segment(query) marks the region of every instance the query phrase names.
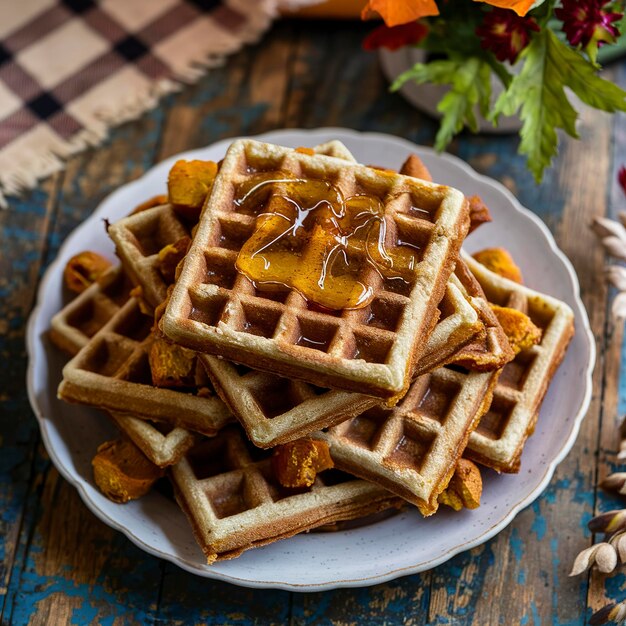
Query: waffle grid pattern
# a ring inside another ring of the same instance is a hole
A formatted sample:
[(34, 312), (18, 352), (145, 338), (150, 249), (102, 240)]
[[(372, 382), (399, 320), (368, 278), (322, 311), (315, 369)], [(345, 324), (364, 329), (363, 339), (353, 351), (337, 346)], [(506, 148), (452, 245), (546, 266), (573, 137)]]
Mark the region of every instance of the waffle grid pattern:
[[(242, 366), (208, 355), (199, 355), (216, 389), (244, 427), (250, 439), (258, 446), (265, 448), (289, 441), (355, 416), (380, 403), (377, 399), (364, 394), (324, 389), (301, 381), (288, 379)], [(441, 318), (434, 331), (429, 338), (424, 357), (418, 362), (418, 373), (432, 369), (445, 362), (481, 328), (476, 313), (455, 285), (449, 284), (441, 309)]]
[(417, 506), (424, 515), (430, 515), (438, 509), (437, 496), (446, 486), (465, 448), (469, 434), (476, 426), (489, 401), (498, 372), (478, 373), (443, 367), (420, 377), (413, 384), (404, 399), (393, 408), (375, 407), (352, 419), (341, 423), (316, 436), (328, 442), (334, 462), (338, 468), (382, 485)]
[[(216, 181), (210, 203), (204, 212), (193, 244), (163, 320), (164, 331), (175, 341), (201, 351), (219, 353), (248, 365), (306, 379), (338, 388), (362, 389), (365, 384), (372, 394), (391, 396), (403, 391), (414, 350), (425, 348), (417, 340), (428, 333), (461, 237), (466, 216), (462, 197), (458, 192), (412, 179), (319, 157), (313, 158), (293, 151), (241, 140), (231, 146)], [(235, 262), (242, 245), (254, 231), (257, 215), (236, 210), (233, 200), (237, 186), (247, 182), (252, 172), (283, 171), (293, 176), (316, 180), (331, 180), (347, 197), (363, 193), (379, 198), (385, 208), (389, 249), (403, 240), (418, 246), (422, 252), (411, 284), (383, 278), (373, 269), (364, 270), (376, 296), (368, 307), (357, 310), (345, 310), (337, 314), (320, 312), (295, 291), (274, 294), (257, 290), (252, 283), (235, 269)]]
[[(148, 359), (153, 336), (150, 331), (152, 319), (142, 313), (136, 300), (132, 297), (113, 317), (63, 369), (63, 380), (59, 388), (59, 396), (64, 400), (86, 404), (111, 411), (125, 412), (137, 417), (161, 421), (212, 436), (231, 419), (230, 413), (218, 396), (203, 397), (190, 393), (153, 386)], [(207, 378), (200, 383), (210, 389), (210, 383)], [(200, 366), (197, 372), (204, 373)]]
[(132, 285), (119, 265), (108, 269), (98, 280), (77, 296), (52, 318), (50, 336), (52, 341), (60, 348), (71, 355), (76, 354), (128, 300)]
[(252, 447), (238, 428), (226, 428), (216, 437), (198, 444), (176, 465), (171, 468), (171, 476), (179, 503), (189, 518), (197, 539), (210, 564), (217, 558), (233, 558), (246, 549), (257, 546), (329, 523), (352, 519), (402, 504), (401, 500), (380, 487), (331, 470), (318, 475), (314, 484), (310, 488), (294, 490), (282, 487), (274, 477), (271, 467), (271, 453)]
[(116, 245), (116, 251), (126, 271), (134, 283), (142, 286), (143, 296), (152, 307), (156, 307), (165, 300), (168, 285), (159, 269), (158, 254), (161, 249), (185, 236), (190, 236), (192, 225), (169, 204), (165, 204), (129, 216), (109, 226), (108, 234)]
[(492, 404), (470, 437), (466, 453), (468, 458), (503, 472), (519, 472), (522, 449), (527, 439), (533, 432), (541, 404), (550, 382), (565, 353), (568, 344), (574, 332), (573, 312), (565, 303), (501, 277), (486, 269), (483, 265), (464, 255), (464, 259), (484, 290), (489, 301), (499, 305), (515, 308), (529, 315), (533, 322), (543, 330), (542, 338), (539, 344), (521, 352), (504, 367), (494, 392)]

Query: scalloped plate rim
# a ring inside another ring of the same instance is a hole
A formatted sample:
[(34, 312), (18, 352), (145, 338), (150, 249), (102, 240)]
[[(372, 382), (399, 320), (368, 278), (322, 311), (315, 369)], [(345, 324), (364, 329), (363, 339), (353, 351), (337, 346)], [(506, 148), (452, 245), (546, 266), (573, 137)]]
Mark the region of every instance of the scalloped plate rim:
[(556, 455), (550, 461), (534, 489), (512, 506), (504, 517), (461, 545), (453, 546), (436, 557), (410, 566), (393, 569), (360, 578), (336, 578), (320, 583), (303, 583), (281, 580), (255, 580), (224, 573), (205, 566), (200, 569), (196, 563), (155, 548), (100, 509), (86, 490), (89, 485), (62, 463), (51, 443), (46, 420), (38, 404), (35, 389), (35, 356), (38, 340), (35, 331), (43, 297), (52, 278), (58, 271), (63, 258), (71, 243), (111, 204), (135, 187), (140, 187), (161, 169), (167, 169), (178, 157), (193, 158), (208, 149), (226, 148), (235, 138), (222, 139), (208, 146), (188, 151), (168, 158), (147, 170), (141, 177), (122, 186), (104, 198), (92, 214), (76, 227), (61, 246), (56, 258), (47, 269), (38, 288), (36, 305), (30, 315), (27, 327), (27, 351), (28, 355), (27, 386), (29, 399), (38, 421), (44, 444), (55, 466), (68, 482), (77, 488), (82, 500), (93, 513), (108, 525), (121, 532), (130, 540), (149, 554), (165, 559), (194, 574), (252, 588), (273, 588), (294, 591), (315, 591), (345, 587), (356, 587), (377, 584), (433, 568), (459, 553), (480, 545), (494, 536), (508, 525), (521, 509), (529, 505), (545, 490), (557, 467), (573, 446), (591, 399), (591, 379), (596, 357), (595, 343), (585, 308), (580, 297), (579, 285), (575, 271), (569, 260), (559, 248), (547, 227), (539, 217), (521, 205), (511, 192), (495, 180), (480, 174), (459, 158), (449, 154), (438, 154), (432, 149), (417, 145), (405, 139), (382, 133), (356, 131), (342, 128), (325, 127), (316, 129), (288, 129), (272, 131), (255, 135), (258, 139), (278, 143), (295, 135), (304, 135), (322, 140), (349, 138), (378, 139), (397, 144), (403, 149), (418, 150), (462, 170), (469, 176), (505, 195), (513, 208), (537, 226), (553, 254), (559, 259), (567, 271), (571, 283), (572, 293), (583, 322), (583, 328), (577, 329), (577, 333), (584, 333), (589, 354), (589, 360), (585, 369), (585, 391), (578, 413), (572, 421), (569, 435)]

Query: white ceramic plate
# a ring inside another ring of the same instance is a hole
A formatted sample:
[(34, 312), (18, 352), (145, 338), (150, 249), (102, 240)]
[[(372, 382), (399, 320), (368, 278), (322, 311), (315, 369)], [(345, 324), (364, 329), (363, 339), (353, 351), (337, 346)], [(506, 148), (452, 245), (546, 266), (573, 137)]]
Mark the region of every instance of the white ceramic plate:
[(140, 178), (111, 194), (85, 222), (70, 235), (43, 279), (28, 330), (28, 391), (48, 452), (62, 475), (76, 487), (87, 506), (107, 524), (125, 533), (133, 542), (150, 553), (166, 559), (195, 574), (252, 587), (271, 587), (305, 591), (374, 584), (434, 567), (459, 552), (481, 544), (504, 528), (520, 509), (531, 503), (546, 487), (557, 465), (571, 448), (590, 399), (595, 350), (586, 312), (580, 299), (577, 278), (568, 260), (558, 249), (545, 224), (519, 204), (501, 184), (479, 175), (457, 158), (438, 154), (399, 138), (378, 134), (364, 134), (342, 129), (321, 129), (313, 131), (295, 130), (270, 132), (259, 139), (289, 146), (310, 146), (335, 138), (343, 141), (359, 161), (397, 168), (411, 151), (420, 154), (436, 180), (458, 187), (469, 194), (480, 194), (493, 213), (494, 220), (471, 235), (465, 246), (470, 251), (495, 244), (506, 246), (520, 263), (528, 285), (567, 301), (576, 313), (576, 335), (545, 399), (536, 431), (524, 451), (520, 474), (500, 476), (486, 471), (483, 502), (479, 510), (456, 513), (445, 510), (425, 520), (414, 509), (366, 526), (340, 532), (302, 535), (245, 553), (238, 559), (206, 566), (185, 518), (172, 502), (157, 493), (126, 505), (116, 505), (102, 496), (92, 482), (90, 462), (98, 444), (113, 433), (104, 415), (86, 408), (64, 404), (55, 399), (64, 359), (46, 338), (50, 319), (62, 306), (62, 270), (69, 257), (85, 249), (100, 251), (113, 259), (113, 247), (106, 235), (102, 219), (117, 220), (151, 195), (164, 192), (168, 170), (177, 157), (220, 160), (232, 139), (165, 160)]

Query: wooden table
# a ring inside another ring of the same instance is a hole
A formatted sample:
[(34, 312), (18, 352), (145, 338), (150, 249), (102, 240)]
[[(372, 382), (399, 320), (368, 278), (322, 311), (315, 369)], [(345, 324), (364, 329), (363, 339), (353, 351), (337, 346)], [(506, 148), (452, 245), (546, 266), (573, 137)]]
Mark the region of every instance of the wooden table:
[[(370, 27), (355, 23), (284, 23), (278, 24), (258, 46), (246, 49), (194, 86), (164, 99), (160, 106), (141, 119), (114, 130), (107, 145), (72, 158), (64, 172), (52, 177), (0, 214), (0, 600), (0, 624), (222, 624), (226, 623), (437, 624), (513, 625), (586, 624), (590, 614), (611, 599), (626, 598), (622, 573), (606, 581), (599, 574), (568, 578), (574, 556), (593, 541), (585, 523), (598, 511), (621, 507), (620, 502), (596, 490), (597, 480), (616, 468), (618, 398), (622, 333), (608, 318), (610, 295), (602, 278), (604, 253), (587, 227), (592, 217), (626, 209), (626, 198), (616, 184), (616, 171), (626, 159), (626, 123), (624, 118), (585, 112), (580, 126), (581, 142), (562, 141), (560, 159), (537, 188), (516, 152), (517, 136), (463, 136), (449, 148), (479, 171), (500, 180), (545, 221), (576, 268), (599, 348), (592, 404), (575, 447), (557, 471), (546, 492), (497, 537), (431, 571), (368, 588), (299, 594), (276, 590), (252, 590), (199, 578), (145, 553), (94, 517), (52, 466), (44, 450), (25, 391), (25, 328), (40, 278), (66, 236), (109, 193), (169, 155), (227, 137), (285, 127), (339, 126), (394, 134), (431, 146), (437, 125), (388, 90), (374, 54), (362, 52), (360, 42)], [(608, 70), (613, 80), (626, 85), (626, 63)]]

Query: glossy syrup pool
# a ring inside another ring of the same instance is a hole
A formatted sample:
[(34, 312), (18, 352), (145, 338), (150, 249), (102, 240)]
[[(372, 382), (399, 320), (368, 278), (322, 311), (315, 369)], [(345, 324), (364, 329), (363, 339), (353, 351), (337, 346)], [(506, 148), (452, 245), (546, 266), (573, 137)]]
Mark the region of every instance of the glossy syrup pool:
[(296, 290), (309, 301), (330, 310), (356, 309), (367, 306), (374, 297), (372, 268), (381, 277), (410, 285), (419, 257), (419, 246), (400, 240), (390, 243), (381, 199), (372, 195), (363, 194), (344, 197), (340, 189), (331, 182), (305, 178), (293, 178), (280, 172), (254, 173), (236, 189), (235, 203), (239, 212), (256, 216), (255, 230), (242, 246), (235, 265), (260, 291)]

